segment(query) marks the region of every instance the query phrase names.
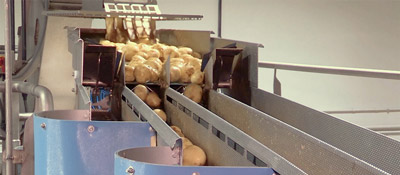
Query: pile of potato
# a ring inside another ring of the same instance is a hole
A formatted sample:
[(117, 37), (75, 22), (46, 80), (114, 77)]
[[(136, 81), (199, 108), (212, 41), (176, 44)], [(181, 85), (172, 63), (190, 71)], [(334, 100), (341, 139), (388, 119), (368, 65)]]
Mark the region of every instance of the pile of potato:
[(130, 82), (135, 81), (139, 83), (154, 82), (158, 81), (163, 66), (166, 60), (170, 57), (170, 78), (171, 82), (177, 82), (203, 84), (204, 74), (201, 70), (201, 55), (190, 48), (184, 47), (169, 46), (164, 44), (159, 43), (151, 45), (149, 44), (130, 42), (129, 40), (126, 44), (120, 43), (114, 43), (107, 40), (103, 40), (99, 43), (106, 46), (116, 46), (118, 51), (124, 54), (126, 63), (125, 68), (125, 81)]
[(186, 137), (184, 135), (179, 127), (175, 126), (171, 126), (172, 129), (181, 137), (182, 137), (183, 147), (183, 165), (186, 166), (204, 166), (206, 162), (206, 155), (204, 151), (200, 147), (195, 145)]
[[(183, 145), (183, 150), (184, 154), (183, 159), (183, 165), (190, 166), (201, 166), (205, 165), (206, 161), (206, 155), (204, 151), (199, 147), (195, 145), (187, 138), (183, 134), (181, 129), (176, 126), (171, 126), (172, 129), (181, 137), (182, 137)], [(136, 95), (148, 105), (155, 110), (153, 110), (165, 123), (167, 119), (167, 116), (165, 112), (161, 109), (159, 109), (161, 101), (161, 100), (158, 95), (154, 92), (150, 92), (148, 88), (146, 86), (139, 84), (133, 90)], [(192, 91), (196, 91), (197, 87), (198, 87), (202, 88), (198, 85), (196, 84), (191, 84), (190, 87), (195, 87), (194, 90), (189, 90)], [(201, 93), (200, 96), (201, 98)]]

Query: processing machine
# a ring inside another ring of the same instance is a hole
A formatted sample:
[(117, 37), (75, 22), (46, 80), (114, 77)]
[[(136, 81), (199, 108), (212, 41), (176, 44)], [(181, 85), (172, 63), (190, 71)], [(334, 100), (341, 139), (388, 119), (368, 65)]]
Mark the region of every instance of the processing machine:
[[(19, 38), (18, 57), (14, 63), (12, 91), (13, 107), (12, 119), (6, 123), (13, 126), (3, 146), (10, 149), (3, 150), (4, 174), (124, 174), (139, 175), (172, 174), (176, 175), (247, 174), (267, 175), (278, 174), (400, 174), (400, 143), (385, 136), (291, 101), (280, 96), (258, 89), (258, 49), (262, 44), (211, 37), (212, 31), (156, 29), (156, 20), (201, 20), (201, 15), (162, 14), (156, 0), (106, 0), (102, 1), (84, 0), (23, 1), (23, 24)], [(71, 59), (61, 63), (72, 69), (72, 100), (53, 98), (55, 103), (62, 99), (70, 103), (70, 109), (54, 110), (52, 93), (45, 85), (65, 84), (68, 80), (44, 82), (45, 77), (51, 77), (52, 71), (44, 71), (53, 62), (43, 59), (47, 56), (45, 38), (51, 37), (52, 22), (70, 19), (123, 19), (123, 25), (129, 40), (137, 42), (160, 43), (173, 46), (185, 46), (197, 52), (201, 58), (201, 70), (203, 74), (201, 101), (197, 103), (183, 94), (190, 83), (173, 81), (171, 68), (174, 63), (172, 56), (166, 56), (156, 80), (142, 83), (160, 97), (160, 106), (167, 115), (165, 122), (133, 89), (141, 83), (126, 80), (128, 62), (118, 45), (103, 45), (104, 37), (109, 33), (107, 28), (93, 28), (69, 25), (64, 27), (56, 48), (52, 52), (71, 54)], [(207, 158), (204, 166), (184, 166), (185, 142), (187, 138), (205, 152)], [(32, 109), (26, 108), (23, 116), (18, 106), (36, 106)], [(179, 126), (184, 137), (170, 126)], [(0, 89), (5, 92), (5, 84), (1, 83)]]

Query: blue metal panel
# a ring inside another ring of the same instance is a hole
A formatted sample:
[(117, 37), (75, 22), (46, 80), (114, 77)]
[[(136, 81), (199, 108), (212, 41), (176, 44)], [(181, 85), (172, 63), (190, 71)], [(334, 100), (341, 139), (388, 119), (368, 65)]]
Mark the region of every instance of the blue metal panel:
[[(273, 168), (261, 167), (229, 167), (207, 166), (181, 166), (170, 164), (156, 164), (164, 161), (165, 163), (165, 156), (170, 156), (172, 152), (169, 152), (164, 149), (163, 153), (160, 152), (161, 147), (153, 147), (151, 152), (148, 148), (136, 148), (128, 150), (124, 150), (120, 152), (115, 154), (115, 162), (114, 175), (228, 175), (242, 175), (246, 174), (253, 175), (273, 175), (274, 173)], [(123, 157), (128, 157), (130, 151), (135, 150), (133, 149), (138, 149), (143, 152), (142, 150), (149, 150), (147, 157), (158, 158), (155, 160), (151, 160), (151, 158), (146, 158), (145, 155), (147, 153), (140, 153), (142, 157), (133, 154), (129, 155), (138, 159), (142, 161), (130, 160), (132, 159)], [(154, 152), (158, 152), (158, 157), (153, 156)], [(156, 160), (159, 158), (164, 160)], [(125, 155), (122, 157), (119, 155)]]
[(35, 161), (35, 174), (40, 175), (111, 175), (114, 171), (114, 153), (118, 150), (135, 147), (139, 147), (150, 146), (150, 137), (155, 134), (150, 129), (149, 123), (135, 122), (129, 122), (75, 121), (58, 120), (39, 117), (34, 115), (34, 139)]

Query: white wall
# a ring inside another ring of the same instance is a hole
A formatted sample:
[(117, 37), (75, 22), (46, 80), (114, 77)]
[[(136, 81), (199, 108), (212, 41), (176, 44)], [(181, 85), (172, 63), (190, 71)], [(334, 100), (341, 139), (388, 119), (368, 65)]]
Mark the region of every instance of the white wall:
[[(15, 10), (15, 23), (17, 27), (15, 27), (15, 45), (18, 45), (18, 26), (21, 26), (21, 12), (20, 14), (21, 8), (21, 1), (17, 0), (14, 2)], [(5, 36), (5, 20), (4, 1), (0, 1), (0, 45), (4, 45), (5, 41), (4, 42)]]
[[(378, 0), (257, 0), (248, 1), (230, 0), (223, 3), (223, 20), (222, 37), (256, 42), (264, 44), (265, 48), (260, 50), (260, 60), (282, 62), (318, 65), (351, 67), (394, 70), (400, 71), (400, 1)], [(342, 76), (305, 73), (289, 71), (278, 71), (278, 77), (282, 84), (282, 93), (284, 97), (320, 110), (394, 109), (400, 109), (400, 81), (365, 78), (358, 78)], [(400, 125), (400, 113), (384, 114), (336, 115), (339, 117), (366, 126), (386, 124), (395, 125)], [(272, 92), (273, 71), (268, 69), (259, 69), (259, 87)]]

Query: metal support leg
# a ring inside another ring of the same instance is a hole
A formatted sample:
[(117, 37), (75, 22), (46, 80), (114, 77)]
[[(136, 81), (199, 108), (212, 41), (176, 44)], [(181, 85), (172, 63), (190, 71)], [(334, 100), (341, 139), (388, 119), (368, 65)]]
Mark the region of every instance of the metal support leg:
[(13, 163), (12, 161), (13, 157), (12, 150), (13, 152), (12, 126), (13, 122), (12, 121), (12, 103), (11, 99), (12, 91), (12, 68), (13, 54), (11, 51), (11, 25), (10, 4), (10, 0), (4, 0), (5, 4), (4, 8), (5, 16), (5, 61), (6, 65), (5, 72), (5, 82), (6, 86), (5, 97), (6, 101), (5, 105), (6, 111), (6, 145), (5, 151), (6, 175), (13, 175)]

